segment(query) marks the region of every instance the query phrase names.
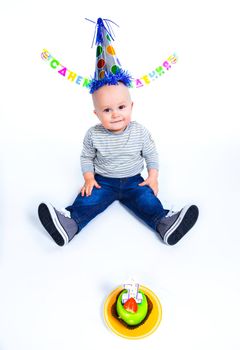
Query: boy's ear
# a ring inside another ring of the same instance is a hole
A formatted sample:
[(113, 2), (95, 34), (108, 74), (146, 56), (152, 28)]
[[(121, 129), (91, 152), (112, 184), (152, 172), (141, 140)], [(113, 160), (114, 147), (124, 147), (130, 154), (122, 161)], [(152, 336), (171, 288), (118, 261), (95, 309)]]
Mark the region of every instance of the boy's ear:
[(97, 114), (95, 110), (94, 109), (93, 112), (96, 116)]

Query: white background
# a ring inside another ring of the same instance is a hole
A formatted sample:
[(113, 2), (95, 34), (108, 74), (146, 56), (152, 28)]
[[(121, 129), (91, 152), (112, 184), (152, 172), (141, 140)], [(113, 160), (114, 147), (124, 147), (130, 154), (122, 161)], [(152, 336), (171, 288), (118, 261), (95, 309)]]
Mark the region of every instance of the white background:
[[(1, 144), (0, 199), (1, 203), (0, 228), (0, 350), (12, 350), (115, 349), (162, 349), (166, 350), (239, 349), (239, 272), (240, 260), (239, 197), (240, 193), (239, 138), (239, 15), (236, 1), (186, 0), (134, 2), (92, 1), (0, 0), (1, 63), (0, 86)], [(154, 137), (160, 155), (159, 196), (165, 207), (174, 206), (175, 210), (192, 201), (200, 207), (199, 222), (177, 246), (169, 247), (162, 244), (155, 233), (130, 214), (117, 202), (91, 222), (68, 246), (61, 248), (55, 244), (41, 226), (37, 216), (37, 206), (42, 201), (49, 201), (59, 208), (70, 205), (82, 184), (79, 160), (83, 137), (87, 129), (96, 123), (90, 96), (86, 90), (62, 77), (40, 58), (41, 50), (45, 48), (70, 69), (87, 77), (93, 73), (95, 61), (95, 49), (90, 49), (95, 26), (83, 18), (96, 20), (99, 16), (113, 20), (121, 26), (115, 29), (116, 38), (115, 49), (124, 67), (136, 77), (146, 74), (158, 66), (175, 51), (180, 59), (170, 71), (148, 86), (131, 91), (134, 104), (133, 119), (145, 125)], [(108, 294), (131, 276), (158, 295), (163, 307), (163, 320), (157, 331), (145, 339), (132, 341), (116, 336), (105, 325), (103, 318), (103, 304)]]

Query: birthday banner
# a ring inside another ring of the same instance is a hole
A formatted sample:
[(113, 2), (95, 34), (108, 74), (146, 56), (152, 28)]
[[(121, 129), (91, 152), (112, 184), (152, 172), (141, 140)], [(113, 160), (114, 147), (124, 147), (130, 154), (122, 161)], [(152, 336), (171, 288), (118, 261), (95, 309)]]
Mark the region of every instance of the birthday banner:
[[(71, 82), (75, 83), (80, 86), (85, 88), (89, 88), (89, 85), (91, 81), (90, 77), (85, 77), (82, 75), (76, 73), (60, 63), (60, 61), (50, 54), (49, 50), (43, 49), (42, 54), (41, 52), (41, 57), (44, 61), (48, 62), (50, 67), (55, 70), (63, 77), (64, 77)], [(150, 72), (144, 75), (140, 78), (133, 79), (132, 86), (130, 87), (139, 88), (148, 85), (153, 81), (155, 81), (158, 77), (163, 75), (167, 71), (172, 67), (170, 66), (176, 64), (177, 60), (176, 54), (174, 53), (167, 58), (162, 64)]]

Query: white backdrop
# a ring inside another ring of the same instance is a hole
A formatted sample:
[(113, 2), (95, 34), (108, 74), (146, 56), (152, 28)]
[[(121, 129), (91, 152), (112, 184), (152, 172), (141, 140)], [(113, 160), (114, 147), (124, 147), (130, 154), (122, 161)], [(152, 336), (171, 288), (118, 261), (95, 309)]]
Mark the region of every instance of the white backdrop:
[[(239, 349), (239, 260), (240, 232), (238, 222), (239, 213), (240, 177), (239, 155), (240, 147), (238, 121), (239, 115), (239, 18), (236, 1), (148, 1), (143, 4), (137, 2), (90, 1), (0, 0), (1, 64), (0, 86), (1, 154), (0, 189), (1, 193), (0, 240), (0, 350), (54, 350), (77, 349), (92, 350), (96, 348), (115, 349), (177, 349)], [(41, 52), (45, 48), (70, 69), (85, 76), (93, 74), (96, 49), (90, 49), (95, 26), (83, 18), (95, 20), (100, 16), (111, 19), (121, 26), (115, 29), (116, 38), (115, 48), (124, 67), (137, 77), (149, 72), (158, 66), (175, 51), (180, 59), (171, 70), (148, 86), (133, 90), (134, 119), (145, 125), (152, 133), (160, 154), (159, 197), (166, 207), (173, 205), (177, 210), (187, 203), (195, 202), (200, 208), (199, 221), (192, 231), (176, 246), (168, 247), (162, 244), (154, 233), (116, 202), (86, 227), (68, 246), (61, 248), (55, 245), (38, 221), (37, 208), (40, 201), (49, 201), (59, 208), (66, 206), (74, 199), (82, 184), (79, 160), (83, 137), (87, 129), (96, 123), (90, 96), (86, 90), (62, 77), (40, 58)], [(157, 331), (144, 340), (132, 341), (121, 338), (110, 332), (104, 324), (102, 309), (107, 295), (131, 275), (158, 295), (163, 307), (163, 320)]]

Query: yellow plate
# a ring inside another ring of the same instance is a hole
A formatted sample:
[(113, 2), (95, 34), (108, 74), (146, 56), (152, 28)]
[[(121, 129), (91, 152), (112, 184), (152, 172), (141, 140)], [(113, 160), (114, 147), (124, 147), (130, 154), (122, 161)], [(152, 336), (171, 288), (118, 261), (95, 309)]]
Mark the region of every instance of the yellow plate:
[(116, 334), (125, 338), (132, 339), (138, 339), (143, 338), (151, 334), (156, 330), (160, 323), (162, 318), (162, 308), (160, 303), (156, 295), (150, 290), (144, 286), (140, 286), (140, 290), (142, 290), (147, 297), (152, 301), (153, 307), (151, 312), (145, 322), (139, 326), (133, 329), (130, 329), (123, 325), (117, 318), (113, 316), (111, 311), (114, 304), (118, 295), (124, 288), (121, 286), (112, 291), (105, 301), (104, 308), (104, 315), (105, 321), (109, 328)]

